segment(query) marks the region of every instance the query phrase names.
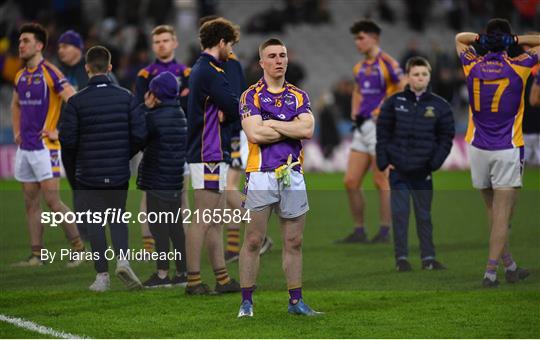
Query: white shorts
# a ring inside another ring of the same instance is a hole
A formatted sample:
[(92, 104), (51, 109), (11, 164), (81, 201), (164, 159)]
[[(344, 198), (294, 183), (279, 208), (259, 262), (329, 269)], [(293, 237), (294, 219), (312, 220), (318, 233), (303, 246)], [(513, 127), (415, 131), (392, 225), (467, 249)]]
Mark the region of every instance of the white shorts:
[(370, 154), (375, 156), (376, 134), (376, 127), (374, 121), (370, 119), (364, 122), (361, 127), (360, 130), (356, 128), (354, 130), (353, 137), (351, 145), (351, 150)]
[(23, 182), (40, 182), (48, 179), (60, 177), (61, 170), (60, 155), (60, 150), (50, 150), (46, 148), (39, 150), (35, 150), (31, 151), (18, 148), (15, 157), (15, 167), (14, 171), (16, 180)]
[(225, 189), (226, 183), (227, 173), (229, 166), (226, 162), (220, 162), (218, 163), (190, 163), (189, 168), (191, 179), (192, 188), (197, 189), (216, 190), (221, 192)]
[(270, 172), (252, 172), (246, 174), (246, 184), (244, 189), (245, 199), (243, 203), (244, 208), (256, 211), (260, 211), (269, 206), (275, 208), (278, 215), (283, 218), (295, 218), (306, 213), (309, 209), (305, 184), (303, 174), (297, 171), (291, 171), (291, 182), (290, 186), (284, 186), (283, 182), (277, 180), (274, 171)]
[(523, 160), (523, 147), (501, 150), (485, 150), (477, 148), (468, 144), (469, 163), (470, 162), (473, 187), (477, 189), (498, 188), (503, 188), (522, 187)]

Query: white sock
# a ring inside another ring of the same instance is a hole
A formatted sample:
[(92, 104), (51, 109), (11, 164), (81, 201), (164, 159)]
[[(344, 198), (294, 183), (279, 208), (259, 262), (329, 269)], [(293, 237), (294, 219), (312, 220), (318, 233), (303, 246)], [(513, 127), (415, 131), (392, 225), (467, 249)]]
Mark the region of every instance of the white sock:
[(129, 261), (124, 259), (118, 259), (117, 262), (117, 267), (123, 266), (128, 267), (129, 267)]
[(505, 272), (510, 271), (515, 271), (517, 268), (516, 262), (514, 261), (513, 260), (512, 264), (506, 267), (505, 268)]
[(489, 280), (494, 281), (496, 280), (496, 273), (491, 273), (485, 272), (484, 278), (488, 278)]

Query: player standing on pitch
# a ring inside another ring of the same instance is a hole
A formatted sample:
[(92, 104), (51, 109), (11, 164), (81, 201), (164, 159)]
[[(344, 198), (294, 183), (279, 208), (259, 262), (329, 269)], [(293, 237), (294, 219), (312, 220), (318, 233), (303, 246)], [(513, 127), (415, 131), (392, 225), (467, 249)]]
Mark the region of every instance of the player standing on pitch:
[[(71, 210), (61, 201), (59, 194), (60, 160), (60, 144), (58, 140), (57, 123), (59, 119), (62, 100), (66, 101), (76, 92), (56, 67), (43, 58), (42, 52), (47, 46), (47, 32), (40, 24), (24, 24), (19, 30), (19, 57), (25, 62), (25, 68), (19, 71), (16, 76), (11, 106), (13, 133), (18, 148), (15, 159), (15, 178), (22, 183), (31, 247), (31, 255), (27, 260), (17, 264), (23, 266), (42, 266), (41, 255), (44, 228), (41, 221), (40, 197), (42, 193), (46, 203), (51, 211), (66, 214)], [(62, 226), (65, 234), (71, 244), (73, 251), (80, 252), (85, 250), (75, 223), (63, 222)], [(71, 260), (67, 266), (78, 266), (82, 260)]]
[[(527, 277), (530, 273), (525, 269), (518, 267), (512, 257), (509, 248), (509, 231), (512, 212), (517, 196), (517, 189), (522, 186), (524, 144), (522, 130), (525, 85), (532, 69), (538, 61), (537, 53), (540, 49), (540, 35), (531, 35), (519, 36), (512, 34), (510, 23), (506, 20), (495, 18), (488, 22), (485, 35), (465, 32), (457, 34), (455, 39), (457, 52), (462, 62), (469, 93), (469, 123), (465, 139), (469, 144), (469, 155), (473, 187), (480, 190), (486, 205), (490, 230), (489, 255), (483, 282), (484, 287), (498, 287), (497, 272), (498, 262), (501, 258), (505, 269), (506, 282), (514, 283)], [(507, 53), (508, 48), (517, 44), (525, 44), (532, 47), (529, 51), (511, 59)], [(489, 52), (483, 56), (478, 55), (472, 46), (475, 41)]]
[(398, 91), (402, 90), (405, 84), (405, 80), (402, 76), (402, 70), (394, 59), (380, 49), (379, 45), (380, 27), (371, 20), (362, 20), (353, 24), (350, 31), (354, 36), (357, 49), (363, 54), (365, 59), (354, 66), (353, 73), (356, 82), (352, 97), (351, 118), (355, 124), (355, 128), (344, 181), (355, 226), (352, 233), (338, 243), (369, 243), (365, 227), (365, 202), (361, 189), (363, 179), (368, 170), (372, 168), (374, 183), (379, 193), (380, 203), (380, 230), (371, 242), (390, 242), (389, 232), (391, 223), (390, 200), (390, 190), (387, 175), (379, 170), (376, 165), (375, 158), (376, 131), (375, 121), (384, 99)]
[[(175, 59), (175, 51), (178, 46), (178, 41), (173, 27), (169, 25), (159, 25), (152, 30), (152, 50), (156, 58), (155, 62), (140, 70), (137, 76), (135, 94), (138, 103), (143, 103), (151, 81), (160, 74), (167, 71), (175, 75), (180, 85), (178, 96), (180, 100), (180, 104), (184, 112), (187, 112), (187, 103), (189, 91), (188, 86), (188, 80), (191, 69)], [(155, 241), (146, 222), (141, 223), (141, 231), (144, 249), (148, 252), (154, 252)], [(146, 211), (146, 193), (143, 193), (140, 208), (141, 211)], [(184, 207), (187, 202), (187, 193), (185, 189), (182, 199)], [(186, 166), (184, 179), (185, 185), (188, 181), (187, 172), (187, 164)], [(185, 276), (185, 273), (181, 275)]]
[(283, 240), (282, 261), (290, 297), (288, 309), (288, 313), (312, 316), (319, 314), (302, 301), (302, 241), (306, 213), (309, 209), (303, 173), (301, 168), (303, 155), (302, 140), (311, 138), (314, 130), (314, 121), (308, 96), (305, 92), (285, 81), (288, 59), (285, 44), (277, 39), (269, 39), (259, 46), (260, 64), (263, 70), (263, 78), (242, 94), (240, 104), (240, 112), (242, 116), (242, 125), (249, 142), (249, 152), (246, 170), (246, 198), (243, 206), (251, 211), (251, 221), (247, 224), (244, 242), (241, 250), (239, 262), (242, 293), (242, 300), (238, 317), (253, 317), (252, 295), (254, 290), (259, 267), (260, 251), (267, 230), (268, 220), (273, 209), (278, 213)]
[[(190, 93), (188, 101), (188, 151), (187, 160), (189, 165), (192, 186), (194, 190), (194, 212), (210, 211), (215, 216), (220, 216), (225, 206), (225, 197), (224, 192), (228, 167), (227, 161), (230, 157), (226, 143), (230, 142), (223, 135), (224, 125), (238, 119), (238, 99), (233, 92), (221, 66), (222, 62), (226, 61), (232, 50), (232, 45), (239, 41), (239, 30), (230, 21), (221, 18), (204, 23), (200, 28), (199, 35), (203, 52), (193, 67), (189, 82)], [(201, 279), (200, 271), (202, 246), (205, 242), (216, 279), (215, 292), (220, 293), (240, 292), (239, 283), (229, 277), (225, 263), (222, 232), (223, 222), (221, 218), (206, 220), (195, 217), (187, 229), (186, 240), (188, 279), (186, 295), (205, 295), (211, 293), (210, 289)]]

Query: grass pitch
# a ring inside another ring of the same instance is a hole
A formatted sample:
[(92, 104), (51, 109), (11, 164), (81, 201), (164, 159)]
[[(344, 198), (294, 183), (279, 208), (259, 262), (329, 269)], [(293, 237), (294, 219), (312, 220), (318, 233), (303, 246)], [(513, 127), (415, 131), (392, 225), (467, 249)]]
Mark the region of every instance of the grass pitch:
[[(281, 267), (281, 241), (275, 218), (271, 222), (268, 233), (275, 241), (273, 250), (261, 258), (261, 268), (254, 297), (256, 318), (248, 320), (236, 320), (240, 297), (236, 295), (201, 297), (186, 297), (182, 288), (126, 292), (119, 281), (112, 276), (112, 291), (105, 293), (94, 293), (87, 290), (95, 275), (92, 263), (86, 263), (76, 269), (67, 269), (62, 261), (37, 268), (14, 268), (10, 265), (27, 257), (29, 250), (22, 195), (18, 183), (11, 181), (0, 182), (1, 211), (0, 220), (0, 314), (23, 318), (57, 330), (90, 337), (203, 338), (350, 338), (354, 337), (387, 338), (403, 337), (408, 338), (539, 338), (540, 332), (540, 170), (527, 169), (512, 225), (511, 247), (514, 258), (532, 273), (526, 281), (513, 285), (502, 282), (499, 288), (491, 290), (481, 289), (480, 284), (487, 254), (488, 236), (485, 213), (480, 194), (471, 189), (469, 174), (465, 172), (439, 172), (434, 175), (435, 194), (432, 211), (437, 258), (449, 268), (440, 272), (427, 272), (421, 270), (413, 215), (409, 231), (410, 260), (414, 270), (409, 273), (397, 273), (394, 269), (393, 249), (391, 245), (337, 245), (332, 243), (351, 231), (352, 223), (341, 182), (342, 174), (306, 174), (311, 206), (304, 236), (304, 298), (313, 308), (326, 312), (321, 318), (306, 318), (289, 316), (286, 311), (288, 297)], [(377, 230), (377, 196), (372, 188), (371, 179), (367, 177), (365, 191), (367, 203), (367, 230), (371, 237)], [(68, 246), (60, 228), (45, 227), (45, 247), (57, 251)], [(43, 337), (0, 321), (0, 337), (18, 338)], [(143, 281), (154, 271), (154, 263), (140, 262), (131, 265)], [(139, 225), (130, 225), (130, 248), (142, 246)], [(131, 189), (128, 206), (132, 212), (137, 210), (140, 193)], [(203, 266), (203, 279), (212, 286), (214, 282), (212, 271), (206, 262)], [(238, 279), (238, 267), (236, 263), (228, 266), (230, 275)], [(61, 193), (66, 203), (71, 203), (70, 192), (66, 190)], [(500, 279), (505, 280), (500, 269)]]

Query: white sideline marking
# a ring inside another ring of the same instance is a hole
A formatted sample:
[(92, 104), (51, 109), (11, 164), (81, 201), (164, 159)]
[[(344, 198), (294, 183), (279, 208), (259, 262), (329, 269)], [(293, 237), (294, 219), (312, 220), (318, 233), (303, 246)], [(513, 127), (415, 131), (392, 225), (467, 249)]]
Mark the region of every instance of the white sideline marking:
[(19, 318), (7, 316), (7, 315), (0, 314), (0, 320), (14, 325), (20, 328), (46, 335), (49, 335), (57, 338), (70, 339), (82, 339), (86, 337), (64, 332), (62, 331), (57, 331), (51, 328), (37, 324), (33, 322)]

